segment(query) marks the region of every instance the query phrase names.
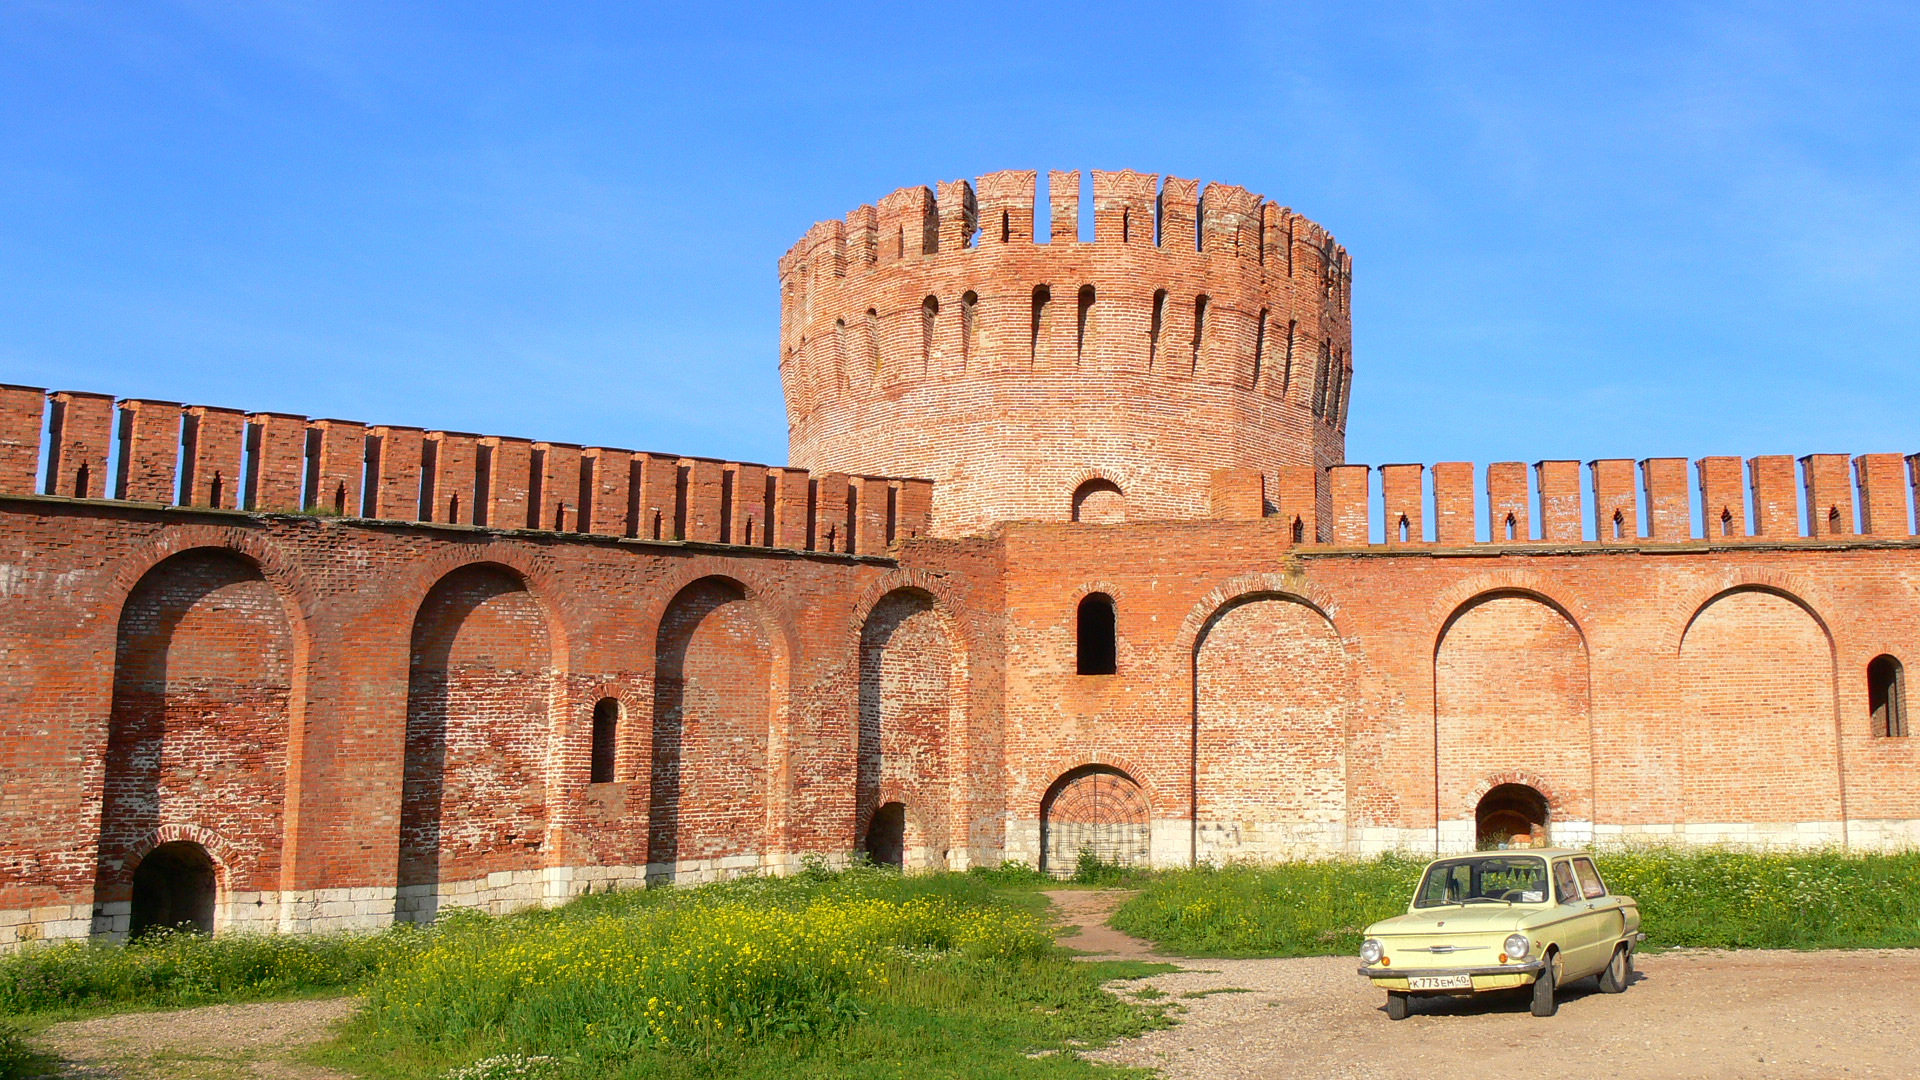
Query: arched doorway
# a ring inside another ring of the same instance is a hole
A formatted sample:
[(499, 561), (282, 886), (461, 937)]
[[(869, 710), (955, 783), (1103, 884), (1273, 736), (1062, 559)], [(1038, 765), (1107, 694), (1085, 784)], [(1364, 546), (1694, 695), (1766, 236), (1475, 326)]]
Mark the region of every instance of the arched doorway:
[(1544, 794), (1529, 785), (1508, 783), (1495, 786), (1480, 799), (1476, 807), (1477, 846), (1481, 849), (1544, 846), (1549, 838), (1549, 806)]
[(905, 859), (906, 815), (904, 803), (888, 801), (877, 809), (868, 828), (863, 848), (868, 857), (874, 864), (903, 868)]
[(213, 933), (217, 880), (213, 860), (200, 844), (188, 841), (176, 841), (158, 845), (141, 860), (133, 874), (130, 934), (136, 938), (150, 931), (173, 928), (205, 934)]
[(1054, 783), (1043, 800), (1041, 816), (1041, 871), (1063, 878), (1073, 876), (1083, 855), (1091, 856), (1106, 864), (1145, 867), (1149, 862), (1150, 818), (1148, 805), (1138, 784), (1125, 773), (1107, 766), (1089, 765), (1067, 772)]

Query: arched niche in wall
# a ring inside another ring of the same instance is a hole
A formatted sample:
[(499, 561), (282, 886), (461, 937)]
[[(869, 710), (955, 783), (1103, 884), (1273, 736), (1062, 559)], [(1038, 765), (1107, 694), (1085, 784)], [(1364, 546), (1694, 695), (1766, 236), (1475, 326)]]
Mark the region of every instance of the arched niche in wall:
[(769, 849), (770, 738), (784, 684), (779, 648), (761, 610), (737, 581), (710, 576), (686, 585), (668, 606), (657, 631), (648, 858), (651, 876), (671, 876), (686, 863), (763, 857)]
[(1126, 497), (1118, 485), (1104, 478), (1092, 478), (1079, 485), (1072, 495), (1072, 521), (1100, 524), (1124, 523), (1127, 519)]
[[(1740, 589), (1719, 595), (1700, 610), (1686, 630), (1679, 653), (1683, 694), (1680, 712), (1684, 818), (1688, 824), (1791, 824), (1836, 821), (1840, 818), (1833, 656), (1826, 630), (1803, 605), (1775, 591)], [(1792, 839), (1785, 833), (1759, 841)]]
[(296, 642), (290, 608), (250, 559), (226, 549), (196, 548), (171, 556), (149, 570), (128, 594), (118, 626), (101, 811), (95, 902), (104, 909), (114, 933), (126, 928), (117, 922), (134, 896), (135, 854), (143, 842), (167, 826), (196, 825), (233, 838), (227, 887), (252, 891), (278, 888), (292, 694), (296, 676)]
[(955, 733), (963, 730), (965, 706), (961, 681), (956, 675), (957, 650), (932, 596), (921, 589), (905, 588), (890, 592), (875, 605), (861, 628), (859, 667), (856, 820), (867, 822), (884, 800), (904, 803), (913, 819), (927, 823), (929, 835), (915, 838), (925, 851), (906, 850), (903, 857), (908, 867), (944, 867), (949, 843), (946, 833), (952, 776), (948, 747)]
[(1592, 821), (1592, 736), (1589, 661), (1580, 629), (1557, 607), (1530, 593), (1498, 592), (1471, 598), (1452, 614), (1443, 628), (1435, 652), (1435, 755), (1442, 822), (1476, 822), (1481, 791), (1488, 778), (1519, 768), (1545, 779), (1562, 802), (1552, 810), (1561, 821)]
[(416, 613), (411, 638), (401, 814), (398, 919), (427, 922), (437, 913), (445, 886), (501, 872), (541, 867), (546, 828), (546, 765), (554, 683), (553, 640), (547, 612), (518, 574), (504, 567), (480, 563), (451, 571), (430, 590)]
[(1199, 859), (1280, 857), (1343, 842), (1346, 812), (1345, 715), (1348, 677), (1344, 646), (1324, 613), (1293, 597), (1260, 593), (1230, 602), (1208, 620), (1195, 646), (1195, 813)]

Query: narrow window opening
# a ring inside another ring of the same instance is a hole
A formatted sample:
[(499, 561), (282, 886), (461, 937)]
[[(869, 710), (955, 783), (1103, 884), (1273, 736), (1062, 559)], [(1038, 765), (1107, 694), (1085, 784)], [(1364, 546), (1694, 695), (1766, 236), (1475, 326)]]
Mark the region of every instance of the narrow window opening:
[(1401, 515), (1398, 521), (1398, 538), (1401, 543), (1405, 543), (1409, 541), (1410, 535), (1410, 525), (1409, 520), (1405, 515)]
[(897, 228), (896, 239), (896, 258), (904, 258), (904, 227)]
[(868, 357), (872, 371), (877, 375), (881, 369), (881, 353), (879, 339), (877, 309), (869, 308), (865, 314), (865, 326)]
[(336, 515), (345, 516), (346, 510), (346, 491), (343, 481), (337, 484), (333, 500), (333, 508)]
[(1317, 417), (1323, 417), (1326, 413), (1330, 374), (1331, 355), (1329, 346), (1323, 342), (1321, 346), (1315, 377), (1312, 401), (1312, 414)]
[(1613, 539), (1625, 539), (1625, 525), (1623, 513), (1617, 509), (1612, 518)]
[(1105, 593), (1092, 593), (1083, 598), (1078, 606), (1077, 621), (1077, 673), (1083, 675), (1108, 675), (1116, 672), (1116, 613), (1113, 599)]
[(975, 350), (975, 317), (978, 300), (977, 293), (970, 290), (963, 294), (960, 308), (961, 330), (961, 360), (963, 370), (970, 361)]
[(1010, 238), (1010, 212), (1003, 210), (1001, 219), (1000, 240), (1003, 244), (1009, 242)]
[(449, 496), (448, 507), (448, 523), (460, 523), (460, 496), (456, 493)]
[(604, 698), (595, 705), (592, 718), (590, 765), (590, 783), (599, 784), (614, 782), (617, 757), (617, 738), (620, 715), (620, 704), (615, 698)]
[(1164, 325), (1167, 290), (1161, 289), (1153, 293), (1149, 333), (1149, 346), (1148, 369), (1152, 370), (1157, 360), (1160, 339)]
[(1031, 328), (1030, 337), (1030, 361), (1037, 360), (1038, 345), (1041, 339), (1042, 329), (1047, 306), (1050, 302), (1050, 287), (1043, 284), (1035, 287), (1032, 296)]
[(1829, 535), (1838, 535), (1841, 531), (1840, 520), (1841, 516), (1837, 506), (1830, 506), (1827, 515), (1827, 526)]
[(1284, 352), (1281, 393), (1283, 397), (1289, 392), (1294, 365), (1297, 330), (1297, 320), (1289, 320), (1284, 347)]
[(1720, 522), (1722, 530), (1722, 535), (1729, 537), (1733, 535), (1733, 517), (1729, 508), (1723, 508), (1720, 518)]
[(922, 334), (922, 350), (923, 372), (929, 368), (933, 357), (936, 325), (939, 304), (935, 296), (928, 296), (923, 301), (921, 312)]
[(1130, 241), (1130, 211), (1123, 210), (1122, 221), (1122, 242), (1126, 243)]
[(556, 503), (553, 525), (553, 531), (560, 532), (566, 531), (567, 503)]
[(209, 505), (218, 508), (223, 508), (223, 475), (217, 470), (211, 480), (209, 490)]
[(1904, 698), (1904, 667), (1894, 656), (1884, 654), (1873, 659), (1867, 668), (1869, 701), (1872, 718), (1873, 734), (1879, 737), (1904, 737), (1908, 734)]
[(1252, 385), (1255, 390), (1259, 388), (1264, 358), (1265, 339), (1269, 314), (1268, 309), (1262, 309), (1257, 317), (1253, 359)]
[(1205, 293), (1196, 297), (1194, 311), (1194, 325), (1191, 346), (1191, 370), (1197, 373), (1204, 339), (1210, 299)]
[(1304, 543), (1305, 538), (1304, 523), (1302, 517), (1296, 516), (1293, 521), (1292, 526), (1292, 541), (1296, 544)]
[(844, 375), (846, 364), (846, 323), (844, 319), (836, 319), (834, 326), (830, 379), (831, 388), (835, 390), (844, 389)]
[(1076, 341), (1076, 363), (1083, 359), (1088, 343), (1090, 316), (1095, 300), (1095, 290), (1093, 285), (1083, 285), (1079, 290), (1077, 302)]

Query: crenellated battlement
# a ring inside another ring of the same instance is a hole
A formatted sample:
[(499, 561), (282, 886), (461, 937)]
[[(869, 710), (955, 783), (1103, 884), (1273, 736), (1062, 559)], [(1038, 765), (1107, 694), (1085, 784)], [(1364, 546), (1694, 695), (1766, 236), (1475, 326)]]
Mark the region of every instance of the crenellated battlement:
[[(1038, 172), (1014, 170), (902, 190), (811, 228), (779, 261), (782, 296), (781, 363), (794, 461), (810, 467), (870, 471), (882, 460), (935, 478), (942, 532), (981, 532), (1000, 520), (1058, 519), (1071, 514), (1072, 492), (1046, 490), (1041, 476), (1086, 473), (1148, 481), (1135, 504), (1153, 517), (1205, 516), (1206, 507), (1179, 492), (1201, 490), (1211, 468), (1333, 464), (1342, 460), (1351, 382), (1351, 258), (1322, 226), (1243, 187), (1127, 170), (1093, 171), (1087, 204), (1080, 171), (1047, 174), (1048, 221), (1040, 221)], [(1055, 438), (1069, 415), (1084, 437), (1071, 441)]]
[(1219, 470), (1212, 479), (1215, 518), (1281, 518), (1289, 544), (1346, 547), (1451, 548), (1474, 545), (1548, 545), (1743, 544), (1856, 538), (1903, 539), (1917, 535), (1914, 512), (1920, 505), (1920, 455), (1883, 454), (1787, 456), (1621, 459), (1493, 463), (1481, 472), (1470, 462), (1282, 468), (1270, 476), (1247, 470)]
[(338, 517), (869, 555), (885, 554), (894, 543), (929, 531), (932, 484), (927, 480), (858, 475), (516, 438), (260, 412), (0, 384), (0, 495), (38, 495), (224, 510), (307, 513)]

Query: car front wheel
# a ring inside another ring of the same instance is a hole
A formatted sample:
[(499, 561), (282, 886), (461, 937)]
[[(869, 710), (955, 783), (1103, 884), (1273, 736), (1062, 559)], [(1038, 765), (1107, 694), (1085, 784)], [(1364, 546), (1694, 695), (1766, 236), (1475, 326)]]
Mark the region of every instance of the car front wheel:
[(1560, 963), (1558, 953), (1550, 955), (1544, 968), (1533, 985), (1531, 1004), (1531, 1014), (1536, 1017), (1551, 1017), (1557, 1013), (1556, 987)]
[(1623, 992), (1631, 980), (1633, 968), (1630, 948), (1623, 944), (1617, 948), (1599, 981), (1600, 988), (1604, 993), (1615, 994)]

